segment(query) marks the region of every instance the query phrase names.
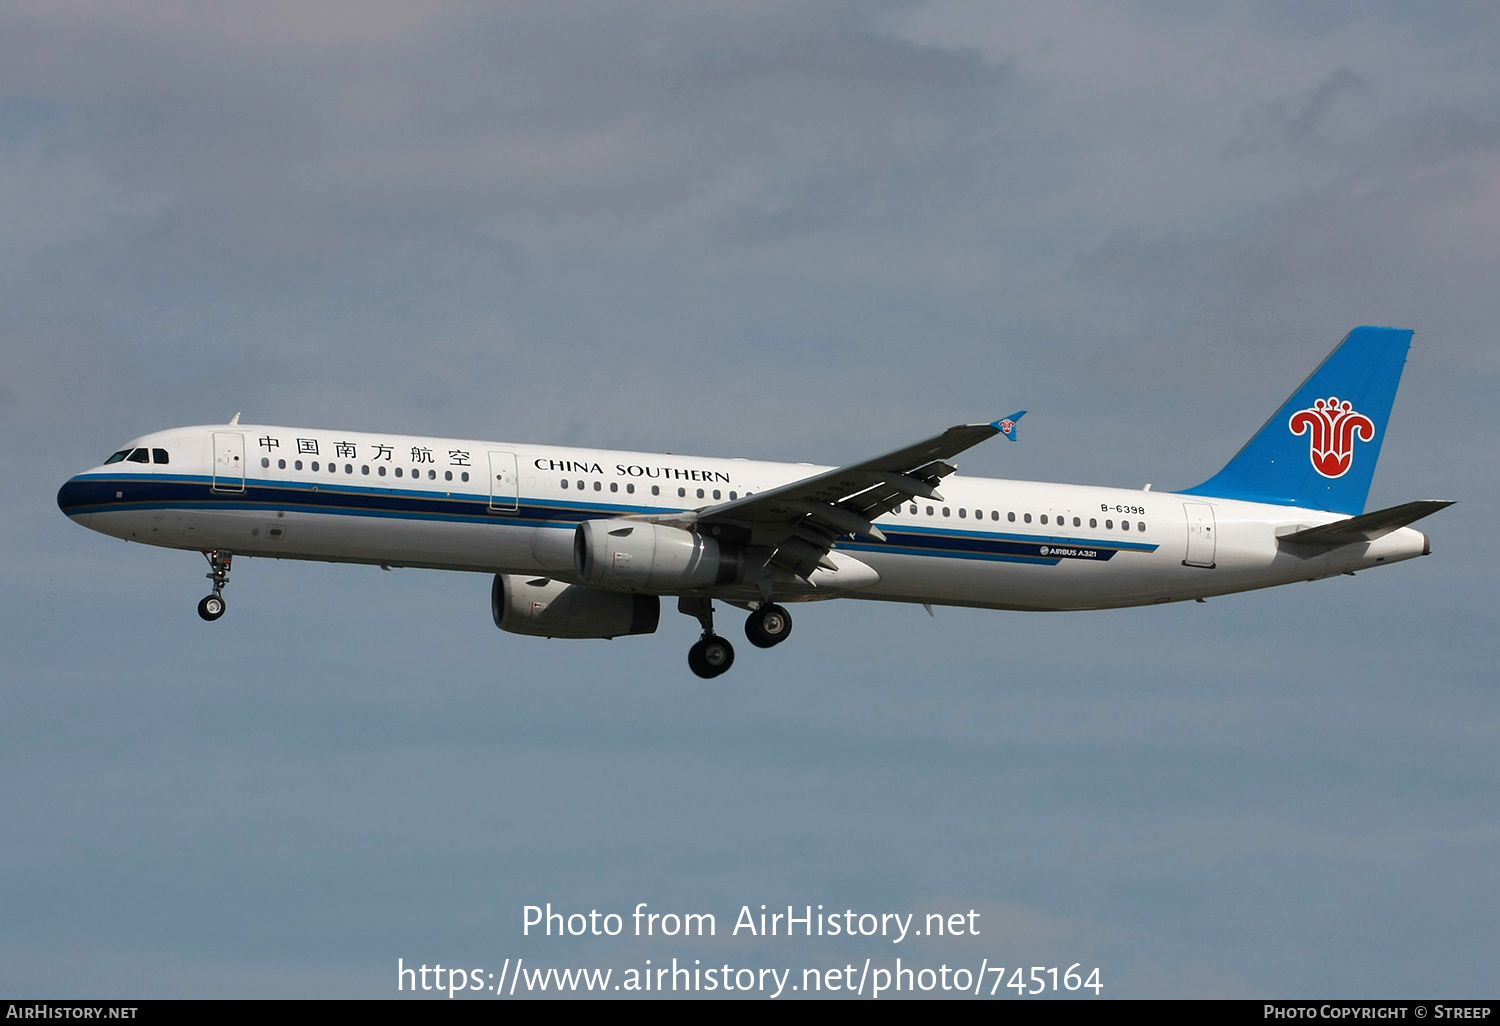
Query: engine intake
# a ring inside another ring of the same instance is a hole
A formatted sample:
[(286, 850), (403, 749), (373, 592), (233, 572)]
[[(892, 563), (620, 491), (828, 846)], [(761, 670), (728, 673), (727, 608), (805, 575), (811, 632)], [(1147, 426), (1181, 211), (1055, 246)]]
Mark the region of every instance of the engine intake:
[(637, 595), (603, 591), (544, 578), (531, 578), (518, 575), (496, 574), (492, 590), (492, 613), (496, 627), (512, 633), (553, 638), (610, 638), (627, 635), (654, 633), (659, 625), (660, 601), (656, 595)]
[(574, 542), (575, 571), (585, 583), (614, 591), (673, 592), (739, 583), (745, 578), (744, 550), (737, 544), (709, 538), (678, 528), (631, 519), (586, 520), (577, 527)]

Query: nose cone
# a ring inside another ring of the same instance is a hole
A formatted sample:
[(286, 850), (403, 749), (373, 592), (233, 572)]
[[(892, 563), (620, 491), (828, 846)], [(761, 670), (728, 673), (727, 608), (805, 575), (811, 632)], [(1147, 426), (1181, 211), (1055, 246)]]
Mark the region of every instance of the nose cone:
[(83, 515), (86, 507), (97, 503), (99, 497), (94, 493), (98, 491), (79, 477), (73, 477), (63, 484), (57, 495), (57, 503), (61, 511), (75, 519)]

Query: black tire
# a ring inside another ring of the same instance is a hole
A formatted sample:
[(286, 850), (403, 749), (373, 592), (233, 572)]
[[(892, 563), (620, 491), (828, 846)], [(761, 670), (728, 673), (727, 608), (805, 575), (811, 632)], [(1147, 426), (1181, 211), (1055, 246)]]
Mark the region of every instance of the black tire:
[(204, 621), (215, 621), (225, 613), (226, 605), (222, 597), (215, 595), (210, 595), (201, 600), (197, 607), (198, 613)]
[(690, 649), (688, 655), (689, 668), (700, 678), (709, 679), (716, 677), (727, 671), (733, 665), (734, 655), (732, 646), (725, 639), (716, 636), (699, 640)]
[(785, 640), (790, 635), (792, 627), (792, 619), (785, 608), (776, 604), (769, 604), (752, 611), (746, 621), (745, 632), (748, 639), (755, 646), (761, 648), (771, 648)]

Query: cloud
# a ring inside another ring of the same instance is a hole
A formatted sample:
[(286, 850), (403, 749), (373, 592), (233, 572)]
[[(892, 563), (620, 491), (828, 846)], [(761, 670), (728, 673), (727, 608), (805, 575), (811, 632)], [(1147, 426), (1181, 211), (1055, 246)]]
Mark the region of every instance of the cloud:
[(1277, 145), (1308, 148), (1319, 144), (1327, 145), (1335, 105), (1342, 94), (1357, 94), (1371, 89), (1363, 78), (1346, 68), (1339, 68), (1313, 89), (1286, 100), (1270, 101), (1259, 106), (1246, 116), (1246, 123), (1241, 133), (1223, 150), (1226, 158), (1235, 159)]

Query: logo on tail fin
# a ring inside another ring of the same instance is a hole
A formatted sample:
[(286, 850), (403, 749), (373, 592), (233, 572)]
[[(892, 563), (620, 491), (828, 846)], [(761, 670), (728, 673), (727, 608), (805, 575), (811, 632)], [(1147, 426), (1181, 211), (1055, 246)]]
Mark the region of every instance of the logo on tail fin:
[(1318, 398), (1313, 407), (1295, 412), (1288, 423), (1293, 435), (1310, 434), (1310, 460), (1317, 473), (1328, 478), (1340, 478), (1352, 467), (1355, 436), (1367, 443), (1374, 440), (1376, 431), (1373, 421), (1363, 414), (1354, 411), (1350, 402), (1331, 396), (1326, 399)]

